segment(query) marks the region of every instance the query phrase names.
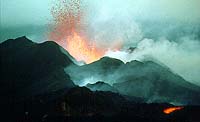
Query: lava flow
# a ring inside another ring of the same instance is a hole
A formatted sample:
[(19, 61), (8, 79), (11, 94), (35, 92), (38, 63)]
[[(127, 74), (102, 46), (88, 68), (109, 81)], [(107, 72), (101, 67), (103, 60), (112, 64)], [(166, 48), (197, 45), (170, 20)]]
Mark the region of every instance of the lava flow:
[(170, 107), (165, 109), (162, 111), (166, 114), (171, 114), (172, 112), (180, 110), (184, 108), (185, 107)]

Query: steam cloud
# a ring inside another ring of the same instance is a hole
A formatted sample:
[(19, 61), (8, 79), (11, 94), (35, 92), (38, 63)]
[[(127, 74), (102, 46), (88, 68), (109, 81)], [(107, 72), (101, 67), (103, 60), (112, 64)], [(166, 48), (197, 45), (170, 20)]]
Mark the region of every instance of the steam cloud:
[[(177, 0), (176, 5), (166, 0), (163, 0), (157, 3), (154, 3), (150, 0), (145, 1), (141, 0), (139, 1), (125, 0), (103, 0), (99, 1), (95, 0), (93, 1), (86, 1), (82, 3), (86, 14), (84, 26), (86, 29), (84, 32), (90, 41), (94, 41), (98, 46), (109, 49), (104, 56), (107, 56), (119, 59), (126, 63), (134, 60), (145, 61), (152, 60), (160, 64), (168, 67), (175, 73), (181, 76), (186, 80), (200, 86), (200, 67), (198, 67), (200, 63), (200, 23), (197, 21), (200, 16), (196, 14), (184, 16), (192, 9), (187, 8), (174, 7), (179, 3), (184, 6), (187, 5), (185, 0), (181, 1)], [(90, 83), (95, 83), (98, 81), (102, 81), (111, 85), (119, 90), (123, 94), (147, 98), (150, 103), (158, 100), (171, 102), (173, 104), (184, 104), (188, 103), (189, 99), (185, 99), (187, 95), (183, 95), (183, 100), (179, 101), (173, 98), (171, 99), (165, 96), (160, 95), (158, 92), (154, 91), (155, 85), (153, 81), (156, 81), (155, 76), (151, 76), (152, 70), (159, 72), (159, 68), (148, 66), (143, 69), (140, 67), (125, 68), (125, 71), (122, 66), (116, 70), (109, 70), (108, 66), (103, 67), (96, 64), (93, 66), (92, 64), (87, 67), (87, 71), (83, 65), (81, 68), (68, 67), (64, 70), (71, 76), (76, 85), (84, 86)], [(176, 94), (176, 88), (169, 86), (170, 90), (169, 94), (166, 92), (169, 96), (180, 96)], [(182, 80), (176, 77), (169, 76), (171, 80), (179, 84)], [(120, 45), (120, 49), (113, 51), (112, 47), (117, 41)], [(128, 82), (129, 77), (137, 83), (141, 83), (140, 87), (133, 83), (131, 87), (131, 82)], [(163, 87), (169, 81), (161, 79)], [(168, 76), (164, 76), (166, 72), (160, 72), (161, 77), (167, 78)], [(143, 82), (137, 82), (137, 77), (140, 77), (140, 81), (145, 81)], [(107, 69), (105, 74), (103, 69)], [(195, 4), (194, 0), (191, 4)], [(130, 84), (126, 85), (126, 81)], [(123, 84), (116, 84), (121, 82)], [(153, 82), (145, 82), (146, 81), (151, 81)], [(133, 62), (137, 64), (137, 61)], [(197, 11), (196, 7), (195, 11)], [(115, 65), (113, 61), (113, 65)]]
[[(132, 60), (154, 60), (158, 63), (162, 63), (187, 80), (193, 83), (200, 85), (200, 76), (199, 78), (200, 70), (200, 33), (200, 23), (197, 21), (200, 16), (195, 12), (200, 10), (194, 6), (198, 1), (193, 0), (193, 1), (187, 4), (193, 5), (194, 11), (192, 15), (191, 14), (185, 15), (185, 13), (189, 13), (191, 10), (191, 8), (186, 6), (187, 1), (181, 1), (179, 0), (174, 4), (165, 0), (158, 3), (153, 3), (151, 0), (147, 1), (148, 4), (144, 4), (146, 1), (141, 2), (137, 1), (133, 2), (128, 0), (125, 2), (121, 0), (115, 1), (103, 1), (85, 2), (88, 6), (87, 7), (88, 14), (89, 12), (87, 23), (88, 32), (87, 33), (93, 41), (97, 42), (101, 46), (111, 47), (113, 43), (117, 41), (121, 43), (121, 50), (117, 51), (107, 51), (105, 56), (108, 56), (119, 59), (125, 62), (128, 62)], [(126, 50), (130, 47), (138, 47), (132, 52), (134, 53), (130, 53)], [(182, 5), (182, 7), (178, 7), (178, 5)]]
[(171, 41), (165, 39), (157, 41), (150, 39), (143, 39), (143, 40), (139, 42), (137, 48), (132, 52), (134, 53), (130, 53), (127, 51), (118, 51), (112, 52), (114, 51), (108, 51), (106, 55), (107, 56), (119, 59), (125, 62), (128, 62), (132, 60), (137, 60), (141, 61), (148, 60), (155, 60), (156, 62), (164, 64), (174, 71), (176, 73), (180, 75), (187, 80), (199, 85), (200, 85), (199, 81), (200, 67), (197, 66), (199, 66), (200, 58), (199, 53), (200, 55), (200, 43), (198, 40), (194, 40), (184, 39), (179, 43)]

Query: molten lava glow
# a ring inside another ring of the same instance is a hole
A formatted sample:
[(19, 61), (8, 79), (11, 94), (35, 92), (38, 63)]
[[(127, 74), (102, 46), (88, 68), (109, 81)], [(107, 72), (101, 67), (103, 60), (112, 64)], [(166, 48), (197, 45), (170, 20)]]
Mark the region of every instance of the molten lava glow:
[[(52, 32), (50, 32), (49, 39), (49, 40), (53, 40), (69, 52), (76, 60), (81, 61), (85, 61), (86, 63), (90, 63), (99, 59), (104, 56), (105, 52), (108, 50), (108, 47), (100, 46), (92, 40), (91, 39), (87, 34), (89, 31), (86, 25), (87, 25), (85, 20), (86, 20), (87, 14), (81, 6), (81, 0), (61, 0), (53, 7), (52, 8), (51, 12), (54, 19), (53, 28)], [(113, 45), (109, 47), (109, 49), (115, 50), (119, 50), (121, 48), (121, 44), (119, 40), (114, 42)], [(95, 36), (91, 38), (93, 38), (96, 36), (94, 35), (91, 36)]]
[(105, 54), (105, 50), (97, 48), (95, 44), (89, 43), (89, 41), (87, 41), (77, 34), (79, 33), (74, 32), (72, 35), (68, 36), (67, 41), (67, 47), (66, 47), (69, 52), (76, 60), (81, 61), (85, 61), (86, 63), (90, 63), (99, 59)]
[(165, 109), (162, 111), (166, 114), (169, 114), (175, 111), (183, 109), (183, 107), (170, 107)]

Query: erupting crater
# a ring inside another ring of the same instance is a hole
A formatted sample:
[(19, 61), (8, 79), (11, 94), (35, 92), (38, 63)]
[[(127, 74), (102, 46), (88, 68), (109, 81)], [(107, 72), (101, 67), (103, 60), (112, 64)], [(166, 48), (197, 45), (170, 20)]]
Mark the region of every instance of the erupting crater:
[(105, 49), (101, 49), (97, 48), (96, 44), (85, 40), (78, 35), (78, 33), (74, 32), (75, 33), (71, 33), (73, 34), (69, 36), (68, 35), (66, 48), (73, 57), (78, 61), (85, 61), (86, 63), (90, 63), (99, 59), (105, 54)]
[[(98, 44), (94, 41), (91, 40), (85, 32), (88, 32), (88, 28), (87, 28), (85, 20), (86, 16), (86, 12), (82, 9), (85, 8), (81, 6), (81, 4), (80, 0), (62, 0), (57, 4), (53, 7), (51, 12), (54, 19), (52, 32), (50, 32), (49, 39), (54, 41), (60, 45), (65, 49), (78, 61), (83, 61), (88, 64), (97, 60), (104, 56), (109, 47), (103, 47), (97, 46)], [(120, 47), (118, 43), (114, 43), (111, 49), (117, 50)]]

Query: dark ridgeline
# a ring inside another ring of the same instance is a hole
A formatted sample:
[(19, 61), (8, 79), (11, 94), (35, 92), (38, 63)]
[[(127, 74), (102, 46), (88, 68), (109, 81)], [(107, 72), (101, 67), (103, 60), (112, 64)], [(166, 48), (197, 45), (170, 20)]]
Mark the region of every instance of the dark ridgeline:
[(109, 91), (114, 93), (118, 93), (118, 90), (109, 84), (102, 81), (98, 81), (98, 82), (92, 84), (90, 83), (87, 84), (86, 87), (93, 91)]
[[(200, 111), (199, 106), (185, 106), (184, 109), (168, 115), (163, 114), (163, 109), (173, 105), (161, 103), (148, 104), (144, 102), (150, 98), (154, 98), (156, 96), (162, 96), (170, 100), (175, 98), (179, 102), (189, 99), (186, 103), (193, 104), (199, 103), (199, 87), (191, 84), (186, 81), (179, 76), (173, 73), (168, 69), (153, 62), (142, 62), (134, 61), (125, 64), (121, 61), (113, 58), (105, 57), (93, 63), (87, 65), (81, 66), (74, 64), (74, 59), (70, 56), (68, 52), (54, 42), (48, 41), (40, 44), (34, 43), (25, 37), (21, 37), (16, 39), (10, 39), (0, 44), (1, 62), (1, 76), (0, 80), (1, 98), (1, 116), (8, 121), (44, 121), (51, 122), (76, 121), (118, 122), (141, 121), (163, 121), (186, 121), (191, 122), (199, 120), (198, 115)], [(119, 82), (114, 84), (113, 86), (108, 83), (100, 82), (93, 84), (88, 84), (87, 87), (76, 87), (70, 77), (79, 79), (87, 77), (92, 74), (94, 76), (101, 76), (106, 81), (110, 78)], [(73, 67), (73, 71), (68, 74), (63, 70), (67, 67)], [(163, 102), (161, 100), (156, 98), (157, 102)], [(109, 74), (113, 74), (112, 78)], [(152, 86), (149, 88), (145, 86)], [(89, 90), (90, 87), (93, 91)]]
[[(142, 97), (148, 102), (164, 102), (184, 104), (196, 104), (200, 105), (200, 87), (193, 84), (185, 80), (181, 77), (171, 71), (168, 67), (160, 65), (152, 61), (146, 61), (142, 62), (134, 60), (128, 63), (124, 63), (120, 60), (107, 57), (104, 57), (99, 60), (87, 65), (66, 68), (68, 73), (74, 81), (84, 81), (81, 79), (86, 79), (91, 77), (96, 77), (101, 79), (104, 83), (98, 82), (95, 84), (89, 84), (85, 87), (87, 87), (94, 91), (96, 90), (107, 91), (118, 91), (118, 93), (129, 96), (138, 97)], [(107, 85), (112, 84), (112, 87)]]
[(67, 90), (75, 86), (71, 79), (69, 75), (64, 72), (64, 68), (69, 65), (73, 63), (70, 58), (61, 52), (60, 46), (55, 43), (50, 41), (39, 44), (33, 42), (25, 37), (21, 37), (16, 39), (10, 39), (0, 44), (1, 62), (1, 70), (0, 72), (1, 76), (0, 80), (1, 86), (0, 84), (1, 94), (1, 103), (6, 110), (5, 113), (13, 114), (17, 114), (25, 110), (23, 103), (24, 99), (32, 99), (36, 95), (54, 93), (52, 92), (57, 91), (63, 89)]
[(64, 68), (69, 65), (73, 63), (67, 56), (60, 51), (60, 46), (55, 43), (50, 41), (39, 44), (34, 43), (25, 37), (21, 37), (14, 40), (10, 39), (0, 44), (1, 60), (1, 89), (7, 94), (13, 94), (21, 96), (26, 95), (42, 93), (48, 92), (65, 88), (69, 87), (70, 88), (75, 86), (68, 75), (64, 73)]

